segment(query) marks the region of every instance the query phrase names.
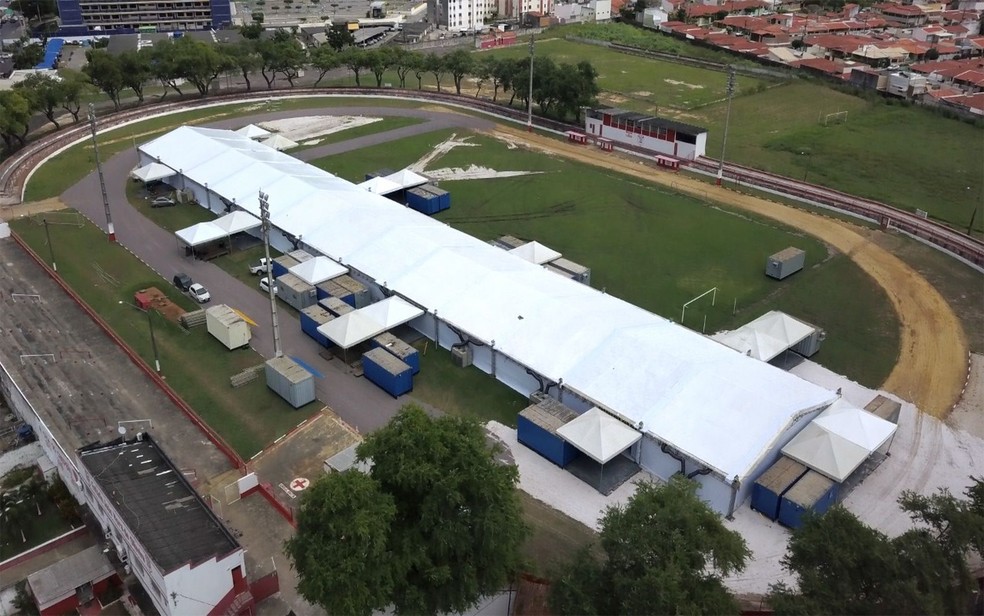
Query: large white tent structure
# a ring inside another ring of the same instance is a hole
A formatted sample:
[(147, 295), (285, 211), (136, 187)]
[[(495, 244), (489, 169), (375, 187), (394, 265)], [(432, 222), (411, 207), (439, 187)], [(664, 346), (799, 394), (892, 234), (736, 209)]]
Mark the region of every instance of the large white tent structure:
[(225, 231), (227, 235), (232, 235), (252, 229), (257, 228), (261, 225), (261, 221), (256, 217), (244, 211), (237, 210), (211, 221), (214, 225)]
[(165, 165), (155, 162), (150, 162), (135, 168), (131, 171), (131, 177), (146, 182), (158, 181), (175, 176), (178, 172)]
[(141, 162), (159, 161), (183, 172), (172, 181), (212, 208), (228, 203), (257, 216), (259, 189), (269, 195), (273, 245), (285, 252), (299, 247), (341, 263), (379, 299), (392, 295), (426, 309), (409, 324), (444, 348), (468, 348), (473, 364), (524, 395), (544, 389), (579, 413), (597, 407), (645, 435), (629, 452), (642, 467), (661, 477), (694, 471), (704, 499), (719, 511), (729, 513), (749, 495), (752, 483), (794, 435), (837, 397), (834, 393), (738, 352), (613, 296), (557, 275), (388, 199), (230, 131), (183, 126), (139, 147)]
[(176, 231), (175, 234), (181, 241), (191, 247), (199, 246), (225, 237), (228, 235), (225, 230), (210, 221), (198, 223), (183, 229)]

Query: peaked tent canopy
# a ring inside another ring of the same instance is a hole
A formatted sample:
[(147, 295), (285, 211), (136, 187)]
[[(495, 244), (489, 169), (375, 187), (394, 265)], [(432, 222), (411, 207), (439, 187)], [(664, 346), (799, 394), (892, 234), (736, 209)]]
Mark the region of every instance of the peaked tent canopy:
[(310, 285), (316, 285), (341, 275), (346, 274), (349, 270), (345, 267), (323, 256), (318, 256), (300, 263), (288, 269), (288, 271)]
[(388, 180), (397, 184), (404, 189), (422, 185), (428, 182), (428, 179), (408, 169), (405, 169), (383, 177)]
[(371, 317), (367, 315), (360, 309), (345, 314), (322, 325), (317, 328), (318, 333), (323, 335), (343, 349), (347, 349), (386, 331), (386, 327)]
[(763, 361), (769, 361), (814, 333), (816, 328), (779, 311), (771, 311), (733, 331), (715, 334), (712, 338), (742, 353)]
[(202, 222), (175, 232), (176, 236), (185, 243), (193, 247), (213, 241), (227, 236), (229, 234), (225, 230), (211, 222)]
[(229, 236), (250, 229), (261, 226), (261, 221), (257, 218), (245, 211), (237, 210), (216, 219), (212, 223), (225, 231)]
[(870, 455), (870, 450), (832, 432), (815, 422), (811, 422), (785, 446), (781, 450), (783, 454), (799, 462), (839, 483), (847, 479)]
[(160, 163), (152, 162), (151, 163), (135, 168), (131, 171), (131, 177), (146, 182), (151, 182), (160, 180), (175, 176), (177, 172), (169, 167)]
[(532, 241), (509, 250), (509, 252), (529, 262), (539, 265), (561, 258), (562, 254), (536, 241)]
[(375, 177), (358, 184), (359, 187), (370, 193), (381, 195), (386, 195), (400, 190), (404, 187), (397, 183), (384, 177)]
[(641, 433), (597, 407), (593, 408), (557, 429), (556, 433), (568, 442), (600, 464), (605, 464), (623, 452), (642, 438)]
[(423, 310), (396, 296), (392, 296), (379, 302), (364, 307), (359, 310), (384, 326), (386, 330), (396, 327), (424, 314)]
[(271, 132), (253, 124), (249, 124), (235, 131), (237, 134), (242, 135), (250, 139), (259, 139), (271, 135)]
[(813, 422), (829, 431), (865, 448), (870, 452), (877, 450), (895, 433), (897, 426), (893, 423), (883, 419), (869, 412), (855, 407), (841, 398), (820, 414)]
[(261, 143), (279, 151), (290, 149), (298, 146), (299, 144), (279, 134), (274, 134), (261, 140)]

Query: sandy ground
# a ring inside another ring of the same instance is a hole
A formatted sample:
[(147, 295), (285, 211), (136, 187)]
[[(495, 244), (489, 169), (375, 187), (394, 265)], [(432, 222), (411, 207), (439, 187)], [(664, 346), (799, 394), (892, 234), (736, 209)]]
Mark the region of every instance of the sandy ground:
[(0, 220), (5, 220), (7, 221), (26, 216), (61, 210), (67, 207), (59, 197), (26, 203), (21, 203), (14, 205), (7, 205), (0, 207)]
[(962, 399), (956, 406), (951, 414), (947, 419), (947, 423), (956, 429), (963, 430), (984, 439), (984, 354), (971, 354), (969, 378)]
[(320, 115), (299, 117), (262, 122), (258, 126), (272, 132), (277, 133), (291, 140), (303, 145), (315, 145), (321, 141), (320, 137), (348, 129), (381, 121), (380, 117), (344, 116), (330, 116)]
[(426, 176), (434, 180), (470, 180), (503, 178), (539, 174), (544, 173), (539, 171), (499, 171), (489, 168), (472, 164), (468, 168), (454, 167), (444, 168), (422, 171)]
[(777, 220), (815, 236), (848, 256), (885, 290), (899, 318), (901, 327), (900, 354), (896, 366), (883, 385), (883, 389), (915, 404), (919, 409), (936, 417), (945, 417), (959, 400), (967, 373), (968, 349), (962, 326), (945, 299), (918, 273), (892, 254), (869, 241), (863, 228), (762, 199), (745, 195), (682, 175), (656, 170), (637, 161), (635, 165), (625, 164), (629, 158), (616, 154), (603, 152), (594, 147), (566, 143), (513, 128), (499, 127), (491, 136), (552, 154), (607, 168), (666, 185), (675, 190), (720, 202)]

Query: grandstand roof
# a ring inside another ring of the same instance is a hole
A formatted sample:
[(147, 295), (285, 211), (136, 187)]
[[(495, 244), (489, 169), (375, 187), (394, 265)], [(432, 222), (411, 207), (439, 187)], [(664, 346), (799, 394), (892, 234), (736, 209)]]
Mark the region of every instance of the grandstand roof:
[(837, 395), (776, 368), (735, 352), (707, 338), (613, 296), (557, 275), (399, 204), (230, 131), (183, 126), (140, 147), (143, 153), (176, 169), (254, 214), (259, 214), (258, 191), (268, 192), (272, 224), (319, 252), (369, 276), (389, 290), (419, 305), (477, 341), (495, 344), (495, 350), (553, 381), (563, 380), (564, 387), (670, 445), (729, 479), (746, 477), (794, 419), (829, 404)]

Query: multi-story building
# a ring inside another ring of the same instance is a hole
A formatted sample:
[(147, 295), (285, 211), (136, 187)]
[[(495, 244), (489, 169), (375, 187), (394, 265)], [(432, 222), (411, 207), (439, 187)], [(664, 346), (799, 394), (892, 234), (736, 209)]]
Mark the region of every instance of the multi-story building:
[(478, 31), (483, 29), (486, 24), (498, 11), (498, 0), (428, 0), (428, 7), (433, 23), (454, 32)]
[(497, 16), (499, 19), (520, 20), (530, 13), (536, 13), (540, 15), (551, 15), (553, 8), (553, 0), (497, 0)]
[(130, 33), (141, 31), (174, 31), (220, 29), (231, 25), (231, 0), (56, 0), (61, 23), (59, 34), (67, 36), (82, 36), (97, 33), (105, 34)]

